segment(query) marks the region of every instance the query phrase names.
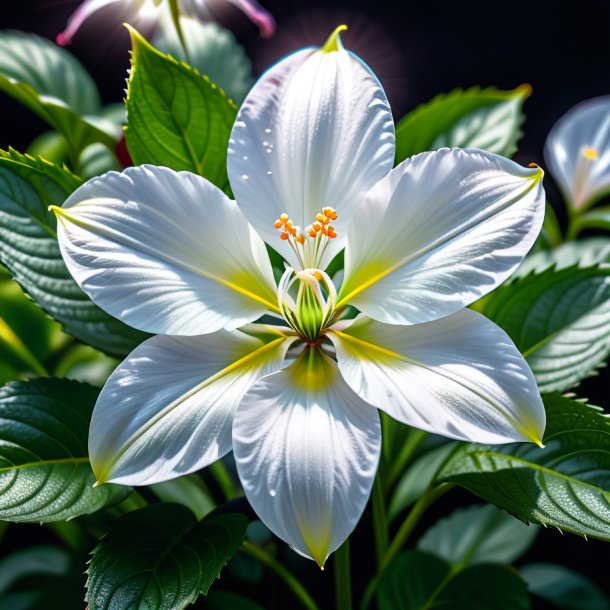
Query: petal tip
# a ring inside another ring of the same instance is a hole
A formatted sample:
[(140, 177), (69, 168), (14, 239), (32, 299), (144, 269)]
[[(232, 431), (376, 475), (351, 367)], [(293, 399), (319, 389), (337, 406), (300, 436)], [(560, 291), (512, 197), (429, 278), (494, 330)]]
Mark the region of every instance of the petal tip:
[(65, 33), (63, 32), (62, 32), (56, 35), (56, 44), (63, 47), (68, 45), (71, 41), (71, 39), (67, 37)]
[(324, 44), (321, 48), (322, 53), (327, 53), (339, 51), (343, 49), (343, 45), (340, 38), (340, 33), (348, 29), (347, 25), (343, 24), (337, 27), (330, 35)]
[(541, 180), (544, 176), (544, 170), (537, 164), (533, 162), (528, 164), (528, 167), (537, 170), (533, 175), (532, 177), (536, 179), (537, 180)]

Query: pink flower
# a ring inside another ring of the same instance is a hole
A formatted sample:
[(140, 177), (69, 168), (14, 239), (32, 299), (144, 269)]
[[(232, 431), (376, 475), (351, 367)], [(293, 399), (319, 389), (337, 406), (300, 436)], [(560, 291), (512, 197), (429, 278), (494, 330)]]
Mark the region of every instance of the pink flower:
[[(110, 4), (122, 4), (122, 9), (132, 18), (159, 19), (165, 7), (164, 0), (85, 0), (72, 14), (64, 31), (58, 34), (56, 40), (59, 45), (64, 46), (71, 43), (76, 33), (88, 18)], [(239, 8), (258, 26), (263, 37), (269, 37), (275, 32), (275, 22), (271, 14), (267, 11), (255, 0), (225, 0)], [(187, 16), (207, 17), (207, 6), (208, 0), (180, 0), (180, 10)]]

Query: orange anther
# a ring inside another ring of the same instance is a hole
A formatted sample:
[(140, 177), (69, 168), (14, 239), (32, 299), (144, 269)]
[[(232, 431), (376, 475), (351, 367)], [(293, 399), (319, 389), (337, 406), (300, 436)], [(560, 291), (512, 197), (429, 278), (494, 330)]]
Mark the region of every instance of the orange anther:
[(288, 214), (284, 213), (280, 215), (280, 221), (282, 221), (282, 223), (286, 223), (289, 219)]
[(322, 211), (325, 217), (329, 218), (329, 219), (333, 220), (337, 219), (337, 215), (335, 211), (332, 207), (324, 207)]
[(283, 225), (282, 221), (278, 219), (278, 220), (275, 221), (274, 226), (277, 229), (281, 228)]
[(336, 233), (334, 227), (330, 226), (329, 226), (327, 230), (328, 237), (330, 238), (334, 238), (336, 237)]
[(302, 245), (304, 244), (305, 239), (303, 234), (300, 234), (295, 237), (295, 241)]
[(316, 216), (316, 220), (322, 223), (325, 219), (325, 216), (323, 214), (319, 213)]
[(315, 238), (317, 235), (317, 231), (315, 230), (311, 227), (310, 226), (307, 230), (308, 233), (310, 237)]
[(285, 241), (289, 239), (289, 234), (286, 232), (282, 232), (280, 236), (282, 240), (286, 240)]
[(319, 232), (321, 230), (322, 226), (319, 222), (316, 222), (312, 224), (311, 227), (315, 232)]
[(286, 229), (292, 236), (296, 235), (297, 231), (297, 227), (290, 226), (292, 227)]

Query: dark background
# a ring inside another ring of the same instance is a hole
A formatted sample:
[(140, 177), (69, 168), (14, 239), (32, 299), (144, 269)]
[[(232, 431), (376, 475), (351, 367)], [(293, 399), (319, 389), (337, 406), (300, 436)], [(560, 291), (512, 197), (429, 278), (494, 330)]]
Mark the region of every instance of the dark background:
[[(513, 88), (526, 81), (534, 90), (525, 107), (527, 118), (517, 160), (523, 163), (535, 162), (544, 167), (542, 153), (545, 137), (555, 121), (575, 103), (597, 95), (610, 94), (610, 0), (515, 0), (495, 3), (489, 0), (363, 1), (260, 0), (277, 17), (278, 33), (271, 39), (261, 41), (256, 30), (238, 10), (218, 4), (218, 21), (232, 29), (253, 60), (256, 73), (289, 51), (310, 44), (321, 44), (334, 26), (345, 22), (351, 29), (343, 36), (344, 44), (367, 60), (384, 83), (397, 120), (407, 111), (439, 93), (475, 85)], [(98, 21), (82, 29), (70, 49), (85, 64), (99, 84), (105, 102), (122, 100), (128, 61), (128, 35), (108, 14), (103, 25)], [(557, 561), (586, 574), (610, 594), (607, 573), (608, 543), (590, 541), (544, 529), (525, 561)], [(52, 38), (62, 29), (77, 0), (4, 0), (0, 7), (0, 28), (31, 31)], [(33, 137), (45, 129), (43, 122), (0, 93), (0, 146), (24, 150)], [(597, 378), (585, 381), (577, 393), (610, 411), (609, 372), (605, 368)], [(369, 524), (366, 515), (354, 541), (355, 570), (372, 562), (372, 547), (368, 538)], [(285, 561), (299, 563), (315, 592), (329, 595), (332, 582), (288, 551)], [(469, 503), (471, 497), (464, 492), (452, 492), (446, 503), (435, 508), (427, 521), (447, 512), (455, 502)], [(23, 540), (44, 531), (32, 525), (10, 529)], [(548, 174), (544, 181), (550, 200), (561, 206), (558, 192)]]

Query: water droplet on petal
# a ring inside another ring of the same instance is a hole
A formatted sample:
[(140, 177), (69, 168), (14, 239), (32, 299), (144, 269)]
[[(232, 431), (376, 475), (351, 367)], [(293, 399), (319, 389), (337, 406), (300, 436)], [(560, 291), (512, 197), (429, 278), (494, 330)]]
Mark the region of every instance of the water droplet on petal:
[(272, 171), (267, 171), (267, 175), (272, 175)]
[(275, 491), (277, 490), (271, 489), (269, 491), (270, 496), (275, 497), (277, 492)]
[(271, 154), (273, 152), (272, 149), (273, 148), (267, 148), (266, 150), (267, 154)]
[(271, 129), (270, 128), (266, 128), (268, 129), (265, 129), (265, 133), (271, 133)]
[(248, 160), (248, 156), (243, 156), (243, 160), (247, 161)]
[(268, 141), (264, 141), (263, 140), (262, 145), (265, 147), (269, 146), (269, 142)]
[(244, 174), (243, 176), (242, 174), (242, 179), (244, 180), (248, 180), (249, 176)]

